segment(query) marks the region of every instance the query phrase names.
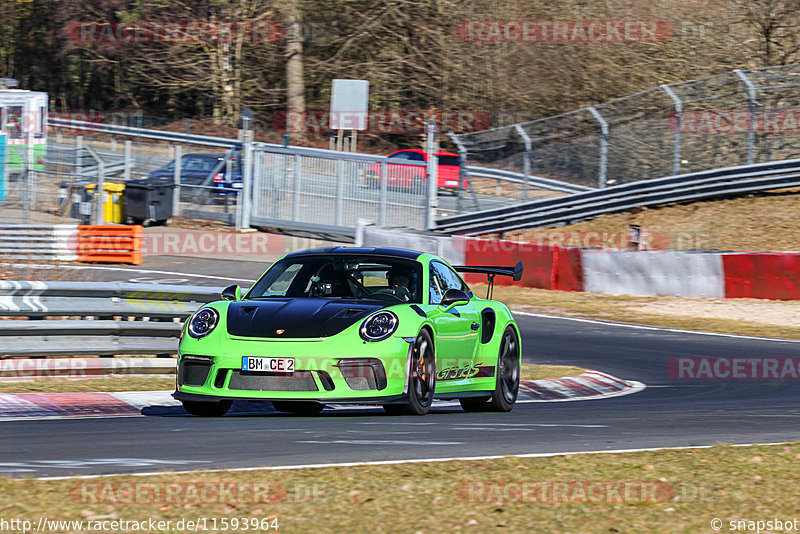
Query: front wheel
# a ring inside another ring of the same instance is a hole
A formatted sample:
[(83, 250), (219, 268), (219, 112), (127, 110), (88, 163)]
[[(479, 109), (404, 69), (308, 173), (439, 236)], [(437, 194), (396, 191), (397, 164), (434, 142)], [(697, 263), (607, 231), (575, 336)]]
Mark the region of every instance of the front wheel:
[(316, 416), (323, 410), (325, 406), (324, 404), (312, 401), (271, 401), (275, 410), (301, 416)]
[(408, 395), (407, 402), (403, 404), (392, 404), (382, 406), (388, 415), (404, 414), (409, 415), (426, 415), (429, 411), (434, 397), (436, 369), (433, 340), (427, 330), (422, 330), (416, 338), (412, 354), (409, 378)]
[(232, 405), (232, 400), (224, 400), (216, 402), (188, 401), (182, 401), (184, 409), (191, 415), (205, 417), (220, 417), (226, 414)]

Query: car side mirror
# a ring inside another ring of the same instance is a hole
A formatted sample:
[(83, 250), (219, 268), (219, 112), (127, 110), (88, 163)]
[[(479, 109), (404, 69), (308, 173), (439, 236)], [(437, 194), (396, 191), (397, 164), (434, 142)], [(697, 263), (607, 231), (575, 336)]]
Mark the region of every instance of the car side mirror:
[(446, 312), (456, 306), (467, 304), (470, 300), (470, 296), (464, 291), (457, 289), (448, 289), (445, 293), (440, 303), (445, 309)]
[(222, 290), (221, 295), (221, 299), (228, 301), (237, 301), (241, 300), (241, 289), (239, 285), (231, 285)]

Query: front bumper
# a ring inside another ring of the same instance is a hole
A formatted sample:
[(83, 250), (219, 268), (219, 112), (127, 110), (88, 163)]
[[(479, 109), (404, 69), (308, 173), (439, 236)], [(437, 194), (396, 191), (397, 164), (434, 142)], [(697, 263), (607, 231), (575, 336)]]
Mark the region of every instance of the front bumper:
[[(331, 340), (287, 340), (273, 341), (231, 340), (215, 354), (201, 353), (202, 344), (193, 340), (186, 344), (182, 343), (179, 357), (177, 391), (172, 395), (179, 400), (215, 401), (225, 399), (270, 400), (303, 400), (327, 403), (390, 403), (404, 399), (408, 390), (408, 376), (412, 347), (412, 343), (401, 337), (392, 337), (381, 342), (349, 344), (346, 351)], [(241, 370), (243, 356), (281, 357), (295, 359), (295, 371), (291, 373), (254, 373)]]

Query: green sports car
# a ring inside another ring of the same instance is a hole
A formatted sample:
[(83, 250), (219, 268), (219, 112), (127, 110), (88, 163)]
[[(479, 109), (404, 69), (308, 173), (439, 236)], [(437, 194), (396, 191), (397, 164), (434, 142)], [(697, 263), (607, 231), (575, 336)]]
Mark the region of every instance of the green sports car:
[[(522, 263), (513, 268), (478, 266), (453, 267), (435, 255), (400, 249), (331, 247), (288, 254), (272, 265), (244, 295), (237, 285), (224, 289), (220, 300), (203, 306), (185, 322), (180, 340), (176, 397), (191, 415), (224, 416), (235, 399), (270, 400), (276, 410), (305, 415), (318, 414), (327, 403), (380, 404), (388, 414), (426, 414), (434, 399), (458, 399), (465, 411), (510, 411), (516, 401), (519, 387), (521, 348), (520, 332), (507, 306), (490, 298), (494, 276), (522, 277)], [(489, 282), (487, 299), (476, 297), (456, 271), (487, 274)]]

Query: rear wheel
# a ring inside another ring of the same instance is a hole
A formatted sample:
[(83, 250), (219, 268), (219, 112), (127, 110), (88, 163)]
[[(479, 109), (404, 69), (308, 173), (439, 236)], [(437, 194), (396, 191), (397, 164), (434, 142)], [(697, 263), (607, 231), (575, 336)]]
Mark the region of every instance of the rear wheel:
[(275, 410), (301, 416), (314, 416), (319, 414), (324, 409), (325, 405), (323, 404), (311, 401), (271, 401)]
[(509, 326), (505, 331), (502, 337), (498, 361), (496, 387), (491, 399), (486, 406), (489, 411), (504, 412), (511, 411), (518, 395), (520, 375), (520, 356), (518, 339), (515, 330)]
[(403, 404), (392, 404), (383, 406), (386, 413), (390, 415), (406, 414), (411, 415), (426, 415), (430, 409), (434, 395), (436, 367), (433, 341), (427, 330), (422, 330), (415, 340), (415, 344), (413, 349), (409, 379), (408, 396), (407, 402)]
[(520, 362), (518, 338), (513, 328), (509, 326), (505, 331), (502, 338), (498, 358), (496, 385), (491, 397), (480, 397), (460, 398), (460, 403), (465, 412), (478, 412), (485, 411), (506, 412), (511, 411), (517, 399), (520, 375)]
[(226, 414), (232, 405), (232, 400), (224, 400), (216, 402), (186, 401), (182, 401), (183, 407), (189, 414), (204, 417), (220, 417)]

